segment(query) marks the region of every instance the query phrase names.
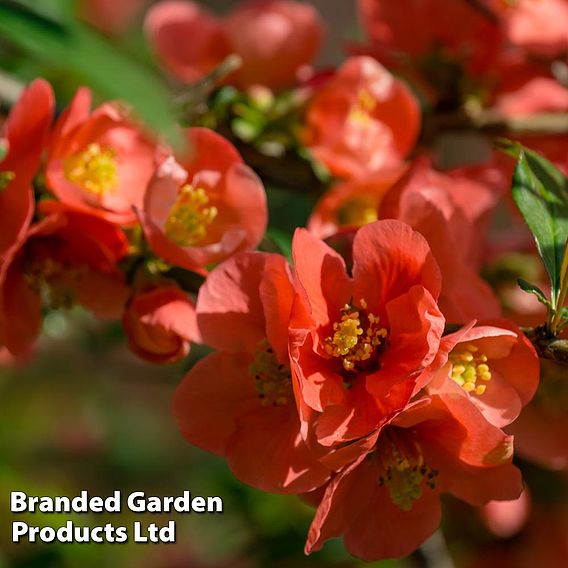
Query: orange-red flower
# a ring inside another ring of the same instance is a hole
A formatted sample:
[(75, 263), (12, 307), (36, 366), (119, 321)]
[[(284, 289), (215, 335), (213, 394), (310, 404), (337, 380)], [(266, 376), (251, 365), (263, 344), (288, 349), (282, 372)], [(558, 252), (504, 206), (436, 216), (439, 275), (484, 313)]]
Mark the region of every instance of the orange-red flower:
[(236, 253), (255, 248), (263, 237), (267, 222), (266, 197), (262, 183), (253, 171), (245, 164), (233, 145), (219, 134), (204, 128), (191, 128), (186, 131), (191, 153), (179, 159), (179, 165), (172, 156), (164, 160), (150, 183), (142, 207), (139, 213), (146, 237), (154, 253), (169, 263), (189, 269), (198, 269), (223, 260)]
[(174, 284), (162, 284), (137, 293), (130, 299), (123, 316), (123, 326), (131, 350), (143, 359), (155, 363), (172, 363), (183, 359), (189, 352), (191, 342), (200, 340), (197, 325), (195, 306), (186, 293)]
[(50, 201), (40, 204), (40, 212), (46, 216), (31, 227), (10, 260), (3, 265), (0, 271), (0, 343), (16, 356), (25, 353), (36, 338), (41, 329), (43, 300), (47, 300), (50, 307), (69, 307), (78, 302), (102, 318), (119, 317), (127, 296), (127, 290), (116, 264), (126, 255), (128, 243), (120, 229), (97, 216), (67, 208), (64, 204)]
[(424, 238), (400, 221), (386, 220), (366, 225), (359, 230), (354, 239), (352, 276), (348, 273), (343, 259), (326, 245), (302, 229), (297, 230), (292, 244), (297, 277), (300, 288), (291, 317), (290, 352), (298, 385), (300, 410), (311, 409), (319, 414), (313, 418), (313, 427), (317, 441), (327, 446), (367, 435), (407, 403), (415, 388), (417, 375), (433, 362), (439, 347), (445, 321), (437, 305), (441, 282), (439, 269)]
[(214, 453), (225, 456), (231, 469), (240, 480), (260, 489), (276, 492), (297, 492), (310, 491), (325, 483), (330, 473), (308, 449), (301, 436), (288, 355), (288, 324), (295, 291), (289, 268), (282, 256), (262, 253), (243, 253), (227, 261), (211, 272), (199, 294), (197, 304), (198, 322), (203, 342), (218, 350), (197, 363), (186, 376), (174, 395), (174, 411), (183, 434), (191, 443)]
[(46, 143), (54, 112), (54, 97), (50, 85), (42, 79), (37, 79), (25, 90), (11, 111), (0, 136), (6, 153), (4, 159), (0, 161), (0, 267), (7, 260), (14, 248), (25, 235), (31, 223), (34, 210), (34, 201), (31, 183), (38, 169), (41, 155)]
[(224, 58), (233, 53), (242, 57), (242, 67), (229, 78), (231, 82), (242, 88), (258, 84), (277, 89), (294, 85), (299, 70), (312, 62), (320, 47), (323, 39), (323, 25), (316, 10), (311, 6), (299, 2), (282, 0), (253, 0), (241, 3), (223, 19), (216, 17), (194, 2), (173, 0), (157, 3), (148, 13), (146, 20), (146, 32), (160, 58), (172, 73), (183, 81), (192, 82), (197, 80), (220, 64)]
[(448, 172), (444, 174), (432, 170), (426, 162), (418, 161), (390, 192), (386, 194), (381, 204), (380, 218), (394, 218), (406, 222), (425, 237), (442, 272), (442, 290), (439, 305), (447, 320), (452, 323), (466, 323), (472, 319), (496, 317), (500, 315), (500, 306), (490, 287), (478, 276), (482, 245), (479, 235), (486, 230), (488, 217), (496, 205), (498, 195), (487, 186), (460, 172)]
[(406, 171), (404, 166), (379, 172), (372, 175), (366, 176), (337, 184), (327, 191), (314, 207), (308, 222), (308, 230), (318, 238), (325, 239), (334, 235), (340, 231), (359, 228), (380, 218), (381, 202), (384, 196)]
[(492, 65), (502, 43), (502, 32), (497, 21), (491, 18), (465, 0), (399, 0), (395, 2), (388, 0), (359, 0), (359, 6), (362, 22), (373, 45), (378, 50), (379, 58), (387, 63), (400, 63), (401, 58), (409, 57), (419, 63), (427, 63), (429, 56), (435, 56), (462, 64), (469, 73), (480, 74)]
[(195, 82), (218, 66), (230, 52), (221, 21), (203, 7), (195, 2), (172, 0), (157, 3), (146, 13), (145, 28), (147, 36), (162, 62), (173, 75), (186, 82)]
[(479, 506), (493, 500), (510, 500), (518, 497), (522, 489), (521, 473), (511, 464), (513, 451), (512, 438), (487, 422), (475, 407), (451, 396), (433, 396), (422, 399), (399, 414), (372, 437), (377, 441), (368, 452), (363, 454), (351, 465), (345, 468), (330, 481), (321, 500), (307, 539), (306, 553), (319, 550), (328, 538), (342, 536), (349, 552), (366, 560), (378, 560), (405, 556), (415, 550), (438, 528), (441, 518), (440, 493), (449, 493), (471, 504)]
[(105, 33), (109, 35), (118, 35), (122, 33), (127, 29), (143, 6), (144, 0), (121, 0), (119, 3), (114, 0), (81, 0), (80, 5), (80, 14), (85, 20)]
[(519, 46), (536, 55), (555, 58), (563, 56), (568, 49), (568, 2), (564, 0), (518, 0), (512, 3), (501, 0), (504, 5), (503, 16), (508, 40), (515, 45)]
[(307, 109), (304, 142), (316, 157), (335, 175), (345, 178), (352, 178), (376, 172), (397, 166), (414, 146), (420, 127), (420, 112), (418, 103), (406, 86), (370, 57), (355, 57), (348, 59), (314, 96)]
[(46, 175), (47, 186), (60, 201), (77, 209), (95, 214), (111, 222), (127, 225), (137, 221), (133, 207), (141, 207), (147, 185), (154, 171), (155, 146), (133, 122), (127, 118), (126, 112), (116, 104), (107, 103), (90, 112), (91, 94), (87, 88), (81, 88), (57, 123), (50, 144)]
[(568, 470), (568, 446), (566, 442), (568, 435), (568, 376), (564, 366), (542, 359), (541, 364), (541, 377), (539, 387), (535, 396), (531, 403), (524, 408), (520, 416), (508, 429), (515, 436), (517, 453), (524, 458), (538, 464), (546, 469), (557, 470)]
[(438, 356), (443, 358), (445, 364), (436, 373), (426, 388), (431, 394), (448, 393), (469, 398), (479, 409), (488, 421), (498, 427), (503, 427), (513, 422), (533, 397), (538, 387), (540, 370), (538, 356), (533, 346), (514, 323), (506, 320), (484, 321), (478, 326), (470, 325), (443, 338)]

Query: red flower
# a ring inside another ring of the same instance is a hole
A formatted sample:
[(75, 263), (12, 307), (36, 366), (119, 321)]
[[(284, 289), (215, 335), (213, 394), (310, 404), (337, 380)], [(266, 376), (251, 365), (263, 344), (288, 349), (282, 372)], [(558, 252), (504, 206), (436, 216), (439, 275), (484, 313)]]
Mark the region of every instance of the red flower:
[(314, 490), (327, 480), (329, 473), (310, 452), (302, 439), (290, 371), (287, 343), (289, 317), (295, 291), (288, 266), (280, 255), (260, 253), (243, 253), (223, 263), (210, 274), (200, 291), (197, 303), (198, 322), (203, 341), (218, 350), (197, 363), (186, 376), (174, 396), (174, 411), (183, 434), (190, 442), (204, 449), (226, 457), (233, 472), (242, 481), (260, 489), (276, 492), (300, 492)]
[(5, 157), (0, 162), (0, 224), (2, 228), (0, 232), (0, 267), (8, 260), (18, 243), (25, 235), (31, 223), (34, 210), (34, 201), (31, 183), (38, 169), (53, 117), (54, 109), (54, 97), (50, 84), (39, 78), (27, 88), (12, 109), (3, 129), (2, 136), (7, 152)]
[(502, 41), (502, 32), (497, 23), (465, 0), (398, 0), (394, 2), (390, 0), (359, 0), (359, 7), (363, 24), (372, 43), (386, 62), (399, 62), (401, 57), (411, 57), (417, 61), (437, 53), (444, 58), (462, 63), (469, 73), (478, 74), (483, 72), (492, 65)]
[(432, 394), (449, 393), (469, 398), (479, 409), (488, 421), (498, 427), (503, 427), (513, 422), (533, 397), (538, 387), (540, 370), (538, 356), (533, 346), (514, 323), (504, 320), (482, 322), (478, 327), (470, 325), (455, 333), (445, 336), (442, 340), (438, 357), (442, 357), (445, 364), (437, 372), (427, 387), (427, 392)]
[(312, 62), (320, 47), (323, 39), (323, 25), (316, 10), (310, 6), (299, 2), (276, 0), (254, 0), (242, 3), (223, 19), (217, 18), (194, 2), (170, 0), (158, 3), (148, 13), (146, 20), (146, 32), (157, 53), (171, 72), (183, 81), (194, 82), (220, 64), (224, 58), (233, 53), (242, 57), (242, 67), (229, 78), (231, 82), (242, 88), (258, 84), (277, 89), (293, 85), (299, 70)]
[(325, 239), (343, 230), (355, 229), (380, 219), (381, 201), (390, 188), (398, 181), (405, 171), (404, 166), (390, 170), (382, 171), (372, 175), (337, 184), (327, 191), (314, 208), (308, 222), (308, 230), (318, 238)]
[(413, 147), (420, 129), (420, 110), (417, 102), (405, 85), (396, 79), (376, 61), (368, 57), (353, 57), (341, 66), (333, 77), (316, 93), (307, 110), (304, 141), (314, 155), (319, 160), (335, 175), (346, 178), (361, 176), (397, 166)]
[(554, 58), (563, 56), (568, 48), (568, 2), (564, 0), (518, 0), (513, 3), (507, 2), (507, 6), (504, 12), (504, 17), (507, 35), (510, 42), (527, 50), (537, 55)]
[(568, 446), (566, 442), (568, 435), (568, 377), (565, 366), (542, 359), (541, 364), (541, 377), (539, 387), (533, 400), (523, 411), (519, 417), (508, 429), (515, 436), (517, 453), (524, 458), (536, 463), (547, 469), (558, 470), (568, 470)]
[(218, 66), (231, 52), (220, 20), (210, 13), (203, 7), (194, 2), (171, 0), (157, 3), (148, 11), (145, 22), (146, 33), (154, 49), (164, 64), (173, 75), (188, 83), (195, 82)]
[(394, 218), (406, 222), (425, 237), (441, 270), (443, 286), (440, 301), (440, 308), (450, 323), (465, 323), (474, 318), (500, 316), (500, 306), (491, 288), (479, 277), (477, 266), (480, 261), (482, 240), (478, 236), (485, 230), (489, 214), (495, 206), (498, 196), (488, 187), (471, 179), (460, 172), (441, 174), (431, 169), (427, 163), (418, 161), (399, 182), (382, 200), (380, 214), (381, 218)]
[(122, 34), (132, 23), (138, 13), (143, 6), (144, 0), (121, 0), (119, 3), (114, 0), (82, 0), (80, 4), (80, 11), (81, 15), (85, 20), (105, 33), (113, 36)]
[(486, 421), (474, 406), (449, 396), (434, 396), (422, 400), (403, 411), (372, 437), (377, 441), (370, 451), (361, 455), (354, 463), (337, 474), (328, 485), (319, 506), (307, 539), (306, 553), (319, 550), (328, 538), (342, 536), (349, 552), (366, 560), (378, 560), (405, 556), (420, 546), (439, 527), (441, 515), (440, 493), (449, 493), (471, 504), (479, 506), (493, 500), (510, 500), (518, 497), (522, 489), (521, 473), (512, 465), (512, 439)]
[(261, 182), (253, 171), (245, 164), (233, 145), (221, 136), (206, 128), (193, 128), (186, 131), (192, 153), (180, 159), (181, 166), (171, 157), (165, 160), (158, 169), (148, 188), (144, 202), (144, 207), (139, 213), (146, 237), (154, 253), (169, 263), (189, 269), (195, 269), (219, 262), (238, 252), (254, 249), (263, 237), (267, 222), (266, 196)]
[(315, 8), (309, 4), (292, 1), (274, 0), (250, 0), (242, 3), (227, 16), (224, 24), (232, 52), (242, 56), (243, 66), (236, 74), (236, 83), (243, 87), (260, 83), (275, 90), (295, 84), (298, 72), (303, 67), (311, 64), (320, 49), (324, 36), (324, 26)]
[(50, 307), (68, 307), (78, 302), (102, 318), (116, 317), (121, 313), (127, 294), (122, 275), (117, 268), (117, 263), (126, 255), (128, 243), (123, 233), (116, 227), (97, 216), (69, 209), (61, 203), (50, 201), (40, 204), (40, 212), (47, 216), (33, 225), (10, 260), (3, 265), (0, 274), (0, 343), (16, 356), (25, 353), (40, 332), (42, 320), (42, 298), (46, 298)]
[(507, 538), (513, 536), (519, 532), (526, 523), (530, 515), (531, 503), (530, 496), (526, 488), (517, 499), (510, 501), (491, 501), (481, 509), (481, 515), (487, 527), (494, 534), (502, 538)]
[(293, 243), (293, 252), (297, 276), (301, 289), (297, 297), (291, 319), (290, 353), (301, 396), (300, 405), (320, 413), (314, 420), (315, 435), (319, 442), (327, 446), (366, 435), (375, 429), (394, 412), (405, 406), (414, 389), (417, 375), (432, 363), (438, 350), (445, 322), (436, 302), (440, 289), (440, 272), (425, 240), (405, 224), (390, 220), (373, 223), (360, 229), (354, 239), (352, 277), (347, 272), (343, 259), (326, 245), (301, 229), (296, 232)]
[(126, 116), (124, 111), (114, 104), (105, 104), (90, 113), (91, 95), (89, 89), (81, 88), (58, 122), (51, 141), (46, 172), (46, 184), (59, 200), (73, 207), (99, 216), (111, 222), (128, 225), (137, 221), (133, 207), (140, 207), (148, 183), (154, 170), (155, 146)]
[(145, 360), (155, 363), (172, 363), (181, 360), (189, 353), (191, 341), (199, 341), (199, 335), (197, 325), (195, 307), (186, 293), (174, 285), (161, 285), (135, 294), (130, 300), (123, 316), (123, 326), (127, 336), (129, 345), (132, 351)]

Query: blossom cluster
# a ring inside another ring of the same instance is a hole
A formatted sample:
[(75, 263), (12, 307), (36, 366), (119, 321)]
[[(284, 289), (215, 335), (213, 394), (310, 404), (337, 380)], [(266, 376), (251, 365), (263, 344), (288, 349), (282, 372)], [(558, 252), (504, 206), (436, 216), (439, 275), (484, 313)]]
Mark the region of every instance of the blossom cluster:
[[(317, 509), (306, 541), (306, 553), (320, 549), (328, 538), (341, 537), (350, 553), (368, 561), (406, 556), (421, 546), (440, 526), (442, 493), (483, 509), (489, 526), (500, 526), (501, 501), (523, 504), (528, 497), (513, 452), (552, 469), (568, 468), (565, 369), (541, 367), (535, 348), (518, 326), (545, 318), (538, 304), (527, 304), (481, 276), (481, 269), (513, 249), (534, 252), (530, 237), (505, 197), (513, 170), (512, 162), (487, 146), (476, 163), (444, 165), (427, 136), (430, 118), (459, 110), (475, 122), (487, 108), (504, 120), (568, 110), (568, 93), (552, 66), (568, 50), (567, 1), (362, 0), (358, 3), (367, 41), (349, 45), (349, 57), (335, 69), (315, 71), (312, 65), (324, 38), (324, 22), (310, 5), (287, 0), (261, 0), (241, 3), (222, 19), (188, 0), (163, 0), (148, 10), (144, 25), (149, 44), (166, 70), (183, 85), (207, 78), (231, 54), (240, 55), (242, 66), (223, 77), (209, 104), (218, 109), (219, 93), (232, 93), (231, 124), (203, 113), (181, 129), (184, 147), (174, 147), (144, 125), (125, 102), (107, 102), (93, 109), (91, 91), (82, 87), (56, 119), (53, 90), (43, 78), (33, 82), (14, 105), (3, 126), (0, 177), (0, 349), (13, 360), (31, 355), (46, 310), (80, 305), (102, 319), (120, 319), (131, 351), (153, 363), (174, 363), (187, 357), (192, 343), (205, 344), (214, 350), (192, 366), (174, 393), (173, 412), (183, 436), (192, 444), (223, 457), (238, 480), (267, 492), (297, 494)], [(292, 234), (290, 255), (267, 248), (268, 201), (264, 183), (239, 152), (247, 144), (277, 162), (295, 152), (326, 181), (306, 223)], [(567, 170), (566, 141), (560, 136), (519, 136), (509, 133)], [(495, 210), (507, 215), (514, 228), (505, 239), (489, 238)], [(559, 23), (552, 34), (533, 23), (538, 18)], [(279, 151), (275, 151), (274, 124), (281, 126)], [(258, 127), (258, 114), (269, 117)]]

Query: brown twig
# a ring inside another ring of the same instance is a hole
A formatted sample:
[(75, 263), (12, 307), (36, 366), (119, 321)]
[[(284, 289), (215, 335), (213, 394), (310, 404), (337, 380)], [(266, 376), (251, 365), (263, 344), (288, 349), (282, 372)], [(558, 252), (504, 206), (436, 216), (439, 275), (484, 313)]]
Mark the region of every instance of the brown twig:
[(535, 328), (522, 328), (523, 332), (531, 342), (535, 348), (539, 356), (544, 359), (551, 360), (563, 365), (568, 366), (568, 339), (564, 339), (553, 336), (548, 332), (545, 326), (540, 326)]

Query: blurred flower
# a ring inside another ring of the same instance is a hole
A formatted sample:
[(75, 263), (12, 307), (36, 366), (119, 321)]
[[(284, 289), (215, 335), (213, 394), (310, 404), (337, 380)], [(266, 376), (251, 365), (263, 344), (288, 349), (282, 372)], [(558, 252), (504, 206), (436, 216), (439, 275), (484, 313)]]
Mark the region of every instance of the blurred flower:
[[(300, 289), (291, 318), (290, 353), (301, 399), (300, 406), (317, 412), (312, 425), (318, 442), (326, 446), (362, 437), (375, 429), (394, 412), (405, 406), (416, 387), (417, 375), (433, 361), (438, 350), (445, 322), (436, 302), (441, 284), (439, 269), (424, 238), (402, 222), (387, 220), (364, 226), (356, 234), (353, 246), (353, 268), (350, 277), (343, 260), (338, 254), (304, 230), (297, 230), (293, 242), (293, 255)], [(311, 418), (303, 415), (305, 423)]]
[(342, 535), (348, 552), (367, 561), (406, 556), (416, 549), (438, 528), (441, 518), (440, 493), (449, 493), (473, 505), (482, 505), (493, 500), (509, 500), (517, 498), (522, 490), (521, 474), (512, 464), (512, 439), (486, 421), (475, 407), (451, 396), (433, 396), (420, 399), (395, 417), (372, 437), (376, 444), (333, 478), (328, 485), (319, 505), (307, 539), (306, 553), (319, 550), (327, 539)]
[(406, 58), (425, 61), (431, 56), (460, 64), (470, 73), (475, 75), (483, 72), (492, 65), (502, 41), (502, 33), (497, 22), (493, 20), (466, 0), (399, 0), (395, 2), (388, 0), (358, 0), (362, 23), (380, 60), (395, 67)]
[(445, 365), (435, 373), (434, 377), (426, 388), (428, 393), (435, 394), (446, 393), (469, 398), (479, 409), (488, 421), (498, 427), (504, 427), (515, 420), (534, 395), (538, 386), (540, 370), (538, 356), (533, 346), (514, 323), (505, 320), (483, 321), (477, 326), (470, 325), (452, 334), (446, 335), (442, 340), (439, 356), (445, 358)]
[(512, 2), (505, 0), (500, 1), (505, 5), (502, 10), (508, 40), (515, 45), (522, 47), (534, 54), (547, 57), (554, 57), (563, 56), (568, 49), (568, 2), (564, 0), (516, 0)]
[(384, 196), (394, 184), (398, 181), (405, 171), (405, 166), (378, 172), (374, 174), (339, 183), (331, 187), (318, 202), (312, 211), (308, 224), (309, 231), (317, 237), (323, 239), (330, 237), (343, 230), (355, 229), (380, 219), (381, 203)]
[(548, 469), (557, 470), (568, 470), (568, 446), (566, 442), (568, 434), (568, 375), (565, 367), (556, 363), (541, 359), (541, 377), (539, 387), (533, 400), (523, 411), (519, 417), (508, 429), (515, 437), (517, 451), (519, 455)]
[(42, 321), (42, 307), (44, 303), (53, 308), (67, 308), (78, 302), (101, 318), (119, 317), (127, 296), (127, 289), (116, 264), (126, 255), (128, 242), (120, 229), (101, 218), (88, 213), (70, 209), (63, 204), (51, 200), (40, 203), (40, 212), (46, 216), (31, 226), (18, 249), (0, 271), (0, 343), (16, 356), (26, 352), (39, 334)]
[(277, 0), (249, 0), (242, 3), (226, 17), (224, 25), (229, 41), (231, 52), (240, 55), (244, 64), (235, 77), (237, 84), (244, 87), (259, 83), (274, 89), (283, 88), (295, 84), (298, 72), (301, 68), (312, 63), (320, 48), (324, 37), (324, 26), (315, 8), (307, 3)]
[(40, 159), (46, 143), (53, 118), (55, 105), (54, 96), (50, 85), (42, 79), (36, 79), (23, 93), (12, 109), (0, 135), (3, 147), (6, 152), (5, 156), (0, 158), (0, 271), (5, 262), (9, 262), (11, 256), (28, 231), (34, 212), (34, 202), (32, 180), (36, 174), (40, 164)]
[(146, 0), (81, 0), (80, 5), (80, 14), (83, 19), (103, 32), (112, 36), (120, 35), (128, 28), (142, 8)]
[(172, 363), (181, 360), (189, 353), (191, 341), (199, 342), (195, 307), (185, 292), (173, 284), (162, 284), (134, 294), (127, 304), (122, 321), (130, 349), (136, 354), (147, 361), (155, 363)]
[(277, 89), (294, 85), (299, 70), (312, 62), (320, 48), (323, 38), (323, 25), (316, 10), (311, 6), (299, 2), (278, 0), (252, 0), (241, 3), (223, 19), (216, 17), (194, 2), (174, 0), (169, 0), (158, 3), (149, 10), (146, 19), (146, 31), (150, 41), (161, 59), (171, 72), (183, 81), (194, 82), (215, 68), (230, 54), (236, 54), (242, 58), (242, 67), (228, 80), (242, 88), (258, 84)]
[(267, 222), (267, 209), (265, 192), (262, 183), (253, 171), (245, 164), (235, 148), (229, 141), (212, 131), (204, 128), (193, 128), (185, 131), (189, 141), (190, 153), (179, 158), (179, 165), (173, 157), (166, 158), (156, 172), (148, 187), (142, 208), (138, 211), (146, 237), (153, 252), (167, 262), (191, 270), (198, 270), (210, 264), (219, 262), (238, 252), (254, 249), (263, 237)]
[(169, 0), (158, 3), (151, 7), (146, 16), (145, 29), (150, 42), (163, 63), (173, 75), (188, 83), (195, 82), (218, 66), (231, 52), (220, 20), (208, 12), (205, 8), (194, 2), (173, 0)]
[(511, 501), (491, 501), (481, 509), (481, 515), (486, 525), (494, 535), (504, 538), (508, 538), (518, 533), (526, 523), (529, 517), (531, 506), (530, 497), (527, 489), (524, 489), (520, 496), (516, 499)]
[(323, 163), (334, 175), (345, 178), (352, 178), (392, 168), (398, 165), (414, 146), (420, 129), (420, 111), (418, 103), (406, 86), (391, 75), (385, 68), (369, 57), (353, 57), (346, 61), (314, 96), (307, 108), (303, 141), (317, 159)]
[(193, 444), (227, 458), (230, 468), (241, 481), (263, 490), (275, 492), (303, 492), (315, 489), (327, 480), (329, 472), (310, 452), (302, 439), (289, 362), (287, 342), (289, 317), (295, 291), (289, 268), (281, 255), (260, 253), (243, 253), (225, 262), (213, 271), (200, 291), (197, 303), (198, 323), (204, 342), (218, 350), (197, 363), (185, 377), (174, 396), (174, 412), (183, 435)]
[(118, 104), (107, 103), (90, 112), (91, 94), (87, 88), (80, 88), (70, 105), (57, 122), (50, 144), (46, 174), (46, 184), (59, 200), (75, 208), (102, 217), (108, 221), (123, 225), (135, 224), (136, 217), (133, 207), (141, 207), (146, 187), (154, 171), (155, 146), (133, 122), (127, 118), (126, 113)]

